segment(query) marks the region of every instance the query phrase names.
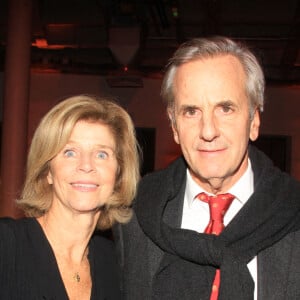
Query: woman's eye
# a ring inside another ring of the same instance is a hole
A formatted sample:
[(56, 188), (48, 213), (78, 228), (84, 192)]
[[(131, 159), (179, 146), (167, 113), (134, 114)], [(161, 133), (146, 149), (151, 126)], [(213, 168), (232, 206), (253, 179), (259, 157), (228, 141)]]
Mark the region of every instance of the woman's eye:
[(75, 151), (71, 150), (65, 150), (64, 152), (64, 156), (69, 157), (74, 157), (75, 155)]
[(97, 155), (98, 158), (103, 159), (107, 159), (109, 156), (107, 152), (103, 151), (99, 151)]

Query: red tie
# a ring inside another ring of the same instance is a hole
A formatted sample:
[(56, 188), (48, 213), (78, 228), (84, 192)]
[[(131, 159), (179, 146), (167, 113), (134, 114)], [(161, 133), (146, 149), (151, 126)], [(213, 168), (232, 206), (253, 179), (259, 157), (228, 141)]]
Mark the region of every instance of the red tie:
[[(232, 202), (235, 197), (229, 193), (225, 194), (222, 194), (214, 196), (210, 196), (205, 193), (200, 193), (197, 198), (209, 204), (210, 212), (210, 220), (204, 232), (209, 234), (213, 234), (218, 235), (221, 233), (224, 228), (223, 218), (228, 209)], [(220, 282), (220, 270), (218, 269), (216, 273), (212, 289), (210, 300), (218, 300), (218, 293)]]

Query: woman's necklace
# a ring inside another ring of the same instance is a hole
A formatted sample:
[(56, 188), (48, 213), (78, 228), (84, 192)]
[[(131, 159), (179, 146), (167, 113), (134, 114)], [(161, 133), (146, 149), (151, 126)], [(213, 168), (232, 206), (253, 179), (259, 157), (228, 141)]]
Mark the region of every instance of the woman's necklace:
[[(73, 275), (73, 277), (72, 277), (75, 282), (79, 283), (81, 281), (81, 277), (78, 271), (76, 271)], [(90, 264), (88, 262), (88, 251), (89, 249), (87, 248), (85, 253), (84, 256), (84, 260), (88, 263), (86, 264)]]
[[(37, 219), (37, 220), (40, 224), (53, 250), (59, 270), (62, 273), (69, 274), (71, 273), (66, 270), (69, 269), (66, 258), (58, 252), (54, 251), (53, 244), (55, 245), (57, 243), (52, 243), (51, 238), (49, 236), (47, 229), (45, 218), (45, 216), (43, 216)], [(79, 266), (80, 267), (76, 267), (83, 270), (81, 270), (84, 274), (88, 268), (88, 273), (89, 271), (89, 266), (88, 255), (89, 249), (87, 248), (86, 247), (83, 259), (84, 264), (83, 268)], [(72, 279), (75, 282), (80, 283), (82, 278), (79, 271), (70, 271), (73, 272)], [(69, 277), (69, 275), (66, 276)]]
[(73, 276), (74, 281), (78, 282), (79, 283), (81, 279), (81, 278), (78, 272), (75, 272)]

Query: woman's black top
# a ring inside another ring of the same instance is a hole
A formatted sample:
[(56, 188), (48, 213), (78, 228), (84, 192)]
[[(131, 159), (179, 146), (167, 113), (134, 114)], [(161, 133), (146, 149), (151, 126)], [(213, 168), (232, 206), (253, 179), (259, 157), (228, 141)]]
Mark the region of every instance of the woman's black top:
[[(23, 218), (19, 220), (14, 220), (10, 218), (0, 218), (0, 299), (11, 300), (17, 299), (28, 300), (67, 300), (68, 298), (57, 264), (53, 251), (40, 225), (35, 218)], [(121, 300), (119, 286), (119, 272), (115, 256), (113, 244), (111, 241), (98, 235), (93, 235), (89, 245), (89, 258), (92, 281), (92, 285), (91, 300)]]

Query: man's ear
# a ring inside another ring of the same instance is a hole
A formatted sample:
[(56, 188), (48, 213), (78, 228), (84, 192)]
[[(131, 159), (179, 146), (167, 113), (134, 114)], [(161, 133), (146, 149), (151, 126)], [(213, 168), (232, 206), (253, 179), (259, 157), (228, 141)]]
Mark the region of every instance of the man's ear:
[(169, 110), (168, 111), (168, 116), (171, 124), (173, 135), (174, 140), (177, 144), (181, 144), (179, 142), (178, 132), (177, 129), (176, 122), (173, 111)]
[(250, 125), (250, 132), (249, 136), (251, 141), (255, 141), (258, 137), (259, 136), (260, 120), (260, 114), (258, 109), (256, 109), (254, 113), (254, 115)]

